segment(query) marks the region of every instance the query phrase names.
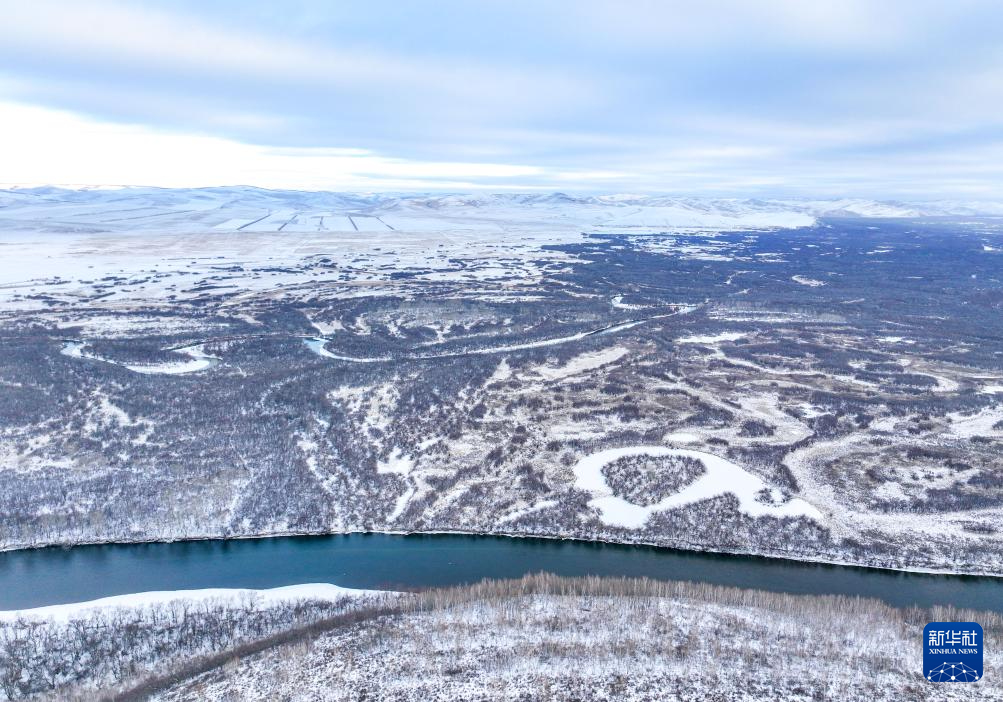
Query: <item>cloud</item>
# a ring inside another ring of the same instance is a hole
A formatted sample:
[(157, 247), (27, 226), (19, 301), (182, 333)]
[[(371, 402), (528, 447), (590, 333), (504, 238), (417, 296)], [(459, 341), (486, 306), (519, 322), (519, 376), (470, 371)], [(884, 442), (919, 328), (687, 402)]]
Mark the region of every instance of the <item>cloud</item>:
[(583, 0), (575, 6), (582, 15), (590, 33), (601, 34), (609, 41), (625, 45), (663, 47), (669, 43), (689, 49), (704, 50), (709, 47), (718, 48), (751, 39), (756, 44), (768, 43), (774, 49), (810, 47), (815, 50), (842, 49), (858, 50), (898, 43), (908, 35), (910, 17), (902, 17), (893, 3), (876, 3), (863, 0), (812, 0), (761, 0), (754, 2), (739, 0), (706, 0), (698, 3), (675, 0), (638, 0), (622, 3), (612, 3), (601, 0)]
[[(41, 110), (37, 122), (23, 121), (21, 139), (2, 136), (22, 158), (0, 164), (6, 180), (94, 181), (98, 177), (153, 184), (196, 179), (288, 187), (391, 188), (502, 188), (621, 189), (739, 195), (808, 192), (885, 196), (988, 191), (1003, 184), (995, 162), (1003, 126), (1003, 53), (997, 37), (1003, 6), (988, 1), (744, 0), (556, 0), (544, 3), (523, 0), (331, 3), (295, 0), (280, 5), (254, 0), (116, 2), (39, 0), (6, 5), (0, 29), (0, 96), (11, 121), (33, 106)], [(106, 153), (62, 136), (96, 133)], [(202, 149), (214, 159), (193, 172), (190, 162)], [(150, 169), (122, 149), (162, 165)], [(44, 151), (32, 160), (24, 144)]]
[[(227, 105), (260, 112), (307, 112), (318, 123), (325, 114), (329, 123), (350, 125), (364, 115), (371, 126), (392, 125), (403, 111), (412, 120), (450, 123), (494, 115), (514, 119), (536, 116), (558, 106), (563, 110), (587, 105), (593, 92), (588, 80), (567, 70), (538, 67), (532, 71), (486, 62), (458, 61), (431, 55), (400, 54), (389, 48), (348, 41), (325, 45), (307, 39), (277, 36), (265, 30), (240, 31), (192, 16), (115, 3), (39, 0), (30, 4), (15, 4), (6, 9), (0, 28), (0, 55), (32, 79), (24, 81), (17, 97), (41, 100), (69, 108), (82, 104), (92, 113), (107, 116), (135, 116), (144, 108), (154, 114), (159, 103), (174, 99), (197, 101), (225, 110)], [(261, 116), (258, 125), (266, 133), (278, 122), (274, 117)], [(176, 124), (184, 121), (176, 111), (170, 111)], [(247, 117), (249, 129), (257, 124)]]
[(0, 184), (54, 183), (72, 185), (157, 185), (167, 187), (188, 187), (239, 184), (255, 184), (274, 188), (356, 190), (478, 188), (487, 186), (500, 189), (513, 188), (512, 180), (587, 180), (612, 174), (549, 172), (539, 166), (481, 162), (418, 161), (389, 157), (360, 149), (310, 148), (276, 148), (242, 143), (224, 138), (165, 132), (134, 125), (110, 124), (81, 118), (71, 113), (11, 103), (0, 103), (0, 121), (6, 128), (0, 132)]

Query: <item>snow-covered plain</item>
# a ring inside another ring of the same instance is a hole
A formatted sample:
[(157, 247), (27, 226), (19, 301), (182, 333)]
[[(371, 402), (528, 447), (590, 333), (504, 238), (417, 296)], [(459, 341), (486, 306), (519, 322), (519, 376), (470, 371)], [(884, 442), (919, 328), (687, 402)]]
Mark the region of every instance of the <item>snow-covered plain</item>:
[[(581, 242), (583, 233), (618, 234), (637, 232), (702, 233), (711, 237), (699, 245), (678, 242), (672, 245), (675, 256), (729, 260), (712, 238), (717, 231), (755, 231), (808, 226), (821, 216), (921, 216), (927, 214), (997, 212), (1003, 207), (989, 203), (929, 203), (919, 206), (858, 201), (710, 200), (647, 196), (570, 197), (565, 195), (390, 196), (276, 191), (237, 187), (178, 190), (143, 188), (64, 190), (57, 188), (0, 189), (0, 311), (41, 308), (44, 298), (61, 299), (81, 310), (95, 299), (108, 303), (196, 299), (210, 290), (230, 290), (234, 309), (276, 289), (323, 283), (339, 289), (339, 294), (392, 294), (399, 289), (388, 273), (405, 269), (419, 269), (418, 280), (507, 281), (538, 278), (543, 262), (567, 260), (556, 252), (541, 252), (541, 245)], [(297, 266), (323, 258), (334, 261), (336, 273)]]
[(610, 230), (668, 228), (682, 230), (713, 230), (804, 225), (826, 210), (844, 211), (842, 204), (798, 203), (793, 201), (707, 200), (672, 197), (626, 196), (573, 197), (561, 194), (539, 195), (355, 195), (315, 192), (275, 191), (244, 187), (185, 189), (126, 188), (115, 190), (62, 190), (58, 188), (24, 188), (0, 191), (3, 219), (8, 225), (63, 232), (92, 231), (186, 229), (190, 231), (291, 232), (378, 233), (392, 231), (433, 232), (462, 227), (487, 233), (507, 230), (516, 222), (538, 227), (586, 227)]
[[(714, 200), (640, 196), (574, 197), (559, 195), (373, 196), (277, 191), (238, 187), (177, 190), (143, 188), (64, 190), (56, 188), (28, 188), (0, 191), (0, 245), (0, 310), (39, 307), (36, 295), (52, 295), (81, 304), (98, 292), (105, 302), (195, 297), (210, 278), (215, 287), (246, 293), (251, 298), (277, 286), (299, 285), (319, 280), (316, 272), (279, 270), (296, 262), (329, 256), (352, 272), (355, 284), (368, 283), (370, 294), (387, 280), (385, 268), (428, 268), (426, 279), (495, 280), (520, 273), (511, 261), (501, 268), (483, 264), (501, 247), (514, 257), (539, 256), (541, 244), (579, 242), (582, 232), (619, 233), (660, 231), (710, 233), (726, 230), (758, 230), (807, 226), (823, 215), (914, 216), (929, 212), (979, 211), (977, 205), (953, 203), (913, 207), (856, 201), (826, 202)], [(703, 258), (715, 247), (677, 245), (676, 253)], [(452, 258), (468, 261), (461, 272), (443, 264)], [(534, 275), (537, 266), (528, 265), (523, 274)]]
[(0, 190), (3, 219), (12, 224), (30, 222), (32, 230), (43, 226), (55, 231), (110, 229), (157, 230), (176, 228), (227, 231), (328, 231), (345, 233), (402, 230), (441, 231), (443, 221), (457, 215), (469, 227), (485, 230), (504, 228), (517, 219), (542, 224), (564, 221), (613, 229), (635, 227), (649, 229), (660, 226), (720, 230), (736, 227), (802, 226), (814, 217), (916, 218), (926, 216), (952, 216), (1003, 215), (1003, 202), (963, 201), (888, 202), (860, 199), (812, 200), (774, 199), (707, 199), (665, 196), (627, 195), (571, 196), (559, 193), (547, 194), (368, 195), (324, 192), (280, 191), (238, 186), (194, 189), (125, 188), (69, 189), (54, 187), (25, 187)]
[[(16, 488), (0, 495), (2, 510), (18, 516), (0, 534), (0, 548), (92, 541), (147, 540), (378, 530), (495, 532), (614, 540), (909, 568), (998, 572), (1003, 496), (996, 477), (1001, 372), (993, 348), (1000, 228), (996, 221), (926, 222), (935, 205), (716, 200), (624, 196), (577, 198), (559, 195), (364, 196), (225, 188), (181, 191), (140, 189), (114, 191), (16, 190), (0, 194), (0, 354), (0, 475)], [(717, 467), (688, 487), (602, 493), (577, 488), (572, 468), (591, 455), (640, 446), (699, 453)]]
[[(661, 230), (711, 232), (723, 229), (765, 229), (811, 225), (815, 217), (778, 204), (658, 199), (631, 200), (556, 196), (366, 196), (260, 190), (252, 188), (73, 190), (29, 188), (0, 191), (0, 246), (0, 311), (41, 307), (39, 295), (54, 295), (79, 307), (97, 294), (104, 303), (196, 298), (210, 286), (248, 295), (233, 301), (245, 303), (276, 288), (323, 282), (362, 286), (367, 294), (393, 293), (389, 273), (409, 268), (424, 269), (423, 279), (485, 281), (538, 277), (540, 265), (526, 261), (526, 257), (563, 260), (555, 251), (542, 256), (540, 245), (581, 241), (583, 231)], [(333, 259), (340, 274), (290, 268), (320, 258)], [(509, 260), (496, 265), (501, 250)], [(354, 226), (341, 226), (347, 218)], [(451, 261), (465, 262), (459, 269)]]

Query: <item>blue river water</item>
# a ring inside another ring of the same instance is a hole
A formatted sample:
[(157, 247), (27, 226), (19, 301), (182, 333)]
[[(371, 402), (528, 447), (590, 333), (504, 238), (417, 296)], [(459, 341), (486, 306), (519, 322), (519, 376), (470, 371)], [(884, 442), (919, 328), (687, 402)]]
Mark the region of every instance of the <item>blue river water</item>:
[(791, 593), (836, 594), (877, 598), (897, 607), (946, 605), (1003, 612), (1003, 578), (919, 574), (751, 557), (698, 553), (659, 548), (538, 539), (457, 535), (410, 535), (356, 534), (346, 535), (53, 548), (0, 553), (0, 611), (89, 600), (112, 595), (147, 591), (210, 588), (267, 588), (293, 584), (324, 582), (352, 588), (411, 589), (475, 582), (485, 578), (510, 578), (543, 571), (564, 575), (644, 576), (667, 580), (686, 580)]

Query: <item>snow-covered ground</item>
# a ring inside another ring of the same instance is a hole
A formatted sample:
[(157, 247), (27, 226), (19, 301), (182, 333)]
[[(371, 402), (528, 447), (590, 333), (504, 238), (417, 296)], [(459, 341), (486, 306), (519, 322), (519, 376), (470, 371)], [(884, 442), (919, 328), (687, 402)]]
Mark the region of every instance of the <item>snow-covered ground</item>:
[[(656, 197), (478, 196), (357, 196), (225, 188), (183, 191), (136, 189), (105, 191), (20, 190), (0, 193), (0, 324), (5, 364), (0, 370), (0, 470), (14, 488), (0, 495), (4, 512), (18, 515), (0, 534), (0, 547), (370, 530), (495, 532), (636, 542), (886, 566), (998, 573), (1003, 493), (995, 474), (1001, 376), (992, 354), (996, 317), (985, 312), (998, 293), (998, 224), (982, 219), (948, 225), (913, 220), (937, 209), (899, 203), (706, 200)], [(572, 469), (602, 451), (654, 447), (666, 458), (698, 457), (709, 472), (691, 485), (631, 491), (615, 481), (582, 492)], [(824, 216), (862, 216), (907, 216), (907, 221), (824, 220), (809, 228), (786, 230)]]
[[(822, 216), (916, 216), (954, 212), (1000, 212), (1003, 206), (967, 203), (910, 205), (864, 201), (718, 200), (648, 196), (571, 197), (563, 195), (390, 196), (274, 191), (238, 187), (170, 190), (144, 188), (73, 190), (42, 188), (0, 190), (0, 311), (44, 308), (44, 296), (53, 296), (79, 311), (96, 298), (103, 304), (196, 299), (208, 290), (230, 292), (233, 316), (247, 316), (241, 308), (276, 289), (319, 283), (342, 288), (339, 295), (387, 295), (399, 290), (388, 274), (405, 269), (421, 270), (418, 281), (530, 281), (539, 277), (543, 265), (569, 260), (558, 252), (540, 250), (543, 245), (581, 242), (585, 233), (699, 233), (708, 237), (703, 243), (663, 242), (673, 255), (704, 260), (729, 260), (733, 256), (712, 239), (720, 231), (763, 230), (809, 226)], [(323, 269), (308, 265), (321, 259), (334, 264)], [(823, 282), (798, 275), (801, 284), (816, 285)], [(636, 308), (613, 298), (614, 308)]]
[[(79, 310), (93, 297), (103, 304), (194, 299), (207, 290), (229, 290), (237, 308), (274, 289), (314, 283), (341, 284), (367, 294), (391, 294), (397, 287), (387, 284), (393, 271), (420, 268), (423, 281), (530, 281), (539, 276), (541, 261), (559, 262), (568, 258), (555, 251), (541, 252), (541, 245), (579, 242), (587, 231), (714, 231), (737, 229), (770, 229), (811, 225), (815, 217), (779, 204), (661, 199), (630, 200), (557, 196), (368, 196), (272, 191), (250, 188), (82, 190), (40, 188), (0, 191), (0, 246), (0, 311), (44, 308), (41, 296), (53, 295)], [(307, 265), (322, 258), (335, 264), (322, 270)]]
[[(805, 226), (828, 208), (823, 204), (752, 200), (716, 200), (672, 197), (571, 197), (564, 195), (359, 195), (265, 190), (245, 187), (166, 190), (146, 188), (107, 190), (14, 189), (0, 192), (4, 206), (1, 219), (12, 229), (21, 226), (57, 232), (178, 230), (258, 233), (283, 231), (293, 234), (324, 232), (352, 235), (397, 231), (424, 232), (461, 229), (498, 234), (518, 224), (536, 227), (587, 228), (615, 231), (634, 229), (711, 230)], [(838, 212), (845, 211), (840, 203), (832, 203)]]
[(822, 286), (826, 284), (825, 282), (810, 278), (806, 276), (800, 275), (793, 275), (791, 279), (802, 285), (810, 287), (818, 287)]
[(747, 335), (745, 332), (724, 332), (719, 334), (702, 336), (701, 335), (681, 337), (675, 341), (679, 344), (694, 344), (713, 345), (721, 342), (734, 341), (741, 339)]
[(346, 589), (326, 584), (307, 584), (263, 590), (219, 589), (138, 593), (85, 602), (0, 613), (0, 700), (31, 699), (92, 700), (148, 677), (167, 674), (187, 663), (294, 629), (313, 626), (325, 620), (359, 610), (382, 606), (394, 600), (398, 594)]
[(650, 195), (571, 196), (559, 193), (537, 194), (366, 195), (342, 193), (270, 190), (237, 186), (194, 189), (127, 188), (69, 189), (54, 187), (28, 187), (0, 190), (3, 219), (11, 223), (31, 222), (33, 227), (43, 225), (54, 231), (185, 228), (189, 230), (245, 231), (332, 232), (438, 231), (447, 219), (484, 231), (497, 230), (519, 219), (538, 224), (564, 222), (573, 226), (587, 225), (612, 229), (661, 227), (701, 229), (756, 228), (778, 226), (801, 226), (818, 216), (870, 217), (974, 216), (1003, 214), (1003, 202), (928, 201), (920, 203), (878, 201), (863, 199), (808, 200), (784, 199), (716, 199)]
[[(1003, 634), (999, 616), (950, 610), (905, 612), (865, 599), (793, 596), (679, 583), (601, 579), (569, 580), (538, 575), (521, 581), (485, 584), (420, 597), (411, 612), (402, 616), (380, 617), (274, 648), (208, 671), (167, 689), (154, 698), (162, 702), (285, 699), (293, 701), (375, 699), (404, 701), (493, 699), (646, 701), (651, 700), (819, 700), (864, 701), (1002, 700), (1003, 690), (992, 677), (1003, 661), (998, 647), (989, 644)], [(966, 685), (935, 685), (923, 679), (921, 637), (927, 620), (980, 620), (987, 636), (986, 680)]]
[(349, 597), (381, 597), (387, 595), (383, 592), (346, 588), (326, 583), (312, 583), (257, 590), (252, 589), (222, 588), (144, 592), (113, 596), (81, 602), (16, 610), (0, 610), (0, 622), (12, 622), (19, 619), (59, 622), (65, 622), (75, 619), (114, 614), (133, 613), (142, 619), (144, 610), (177, 603), (187, 606), (197, 603), (207, 603), (221, 607), (243, 606), (249, 601), (261, 606), (302, 601), (337, 601)]

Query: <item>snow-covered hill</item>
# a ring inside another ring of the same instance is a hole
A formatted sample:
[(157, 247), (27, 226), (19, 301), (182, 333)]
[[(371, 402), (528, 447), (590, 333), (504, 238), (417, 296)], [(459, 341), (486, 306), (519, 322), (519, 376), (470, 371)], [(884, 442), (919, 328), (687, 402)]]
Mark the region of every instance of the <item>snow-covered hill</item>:
[(135, 188), (70, 189), (48, 186), (0, 189), (0, 226), (9, 231), (30, 231), (90, 233), (131, 231), (314, 232), (475, 230), (496, 232), (528, 228), (538, 229), (615, 231), (756, 229), (807, 226), (821, 216), (906, 217), (957, 215), (1003, 215), (1003, 204), (958, 202), (924, 203), (881, 202), (855, 199), (817, 200), (709, 199), (625, 194), (577, 197), (561, 194), (450, 194), (446, 195), (364, 194), (271, 190), (242, 186), (190, 189)]

